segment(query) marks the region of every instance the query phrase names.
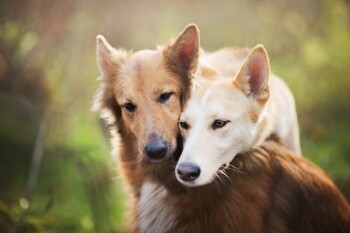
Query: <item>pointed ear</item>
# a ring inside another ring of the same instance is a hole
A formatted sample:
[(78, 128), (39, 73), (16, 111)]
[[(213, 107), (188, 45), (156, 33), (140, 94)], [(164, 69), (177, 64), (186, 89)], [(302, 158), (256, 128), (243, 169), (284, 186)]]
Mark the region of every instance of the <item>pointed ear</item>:
[(97, 48), (97, 59), (101, 73), (108, 76), (116, 74), (117, 69), (121, 60), (125, 54), (125, 51), (120, 51), (113, 48), (102, 35), (98, 35), (96, 38)]
[(191, 77), (195, 72), (198, 66), (199, 53), (200, 45), (199, 30), (195, 24), (190, 24), (181, 32), (173, 44), (172, 44), (165, 50), (165, 54), (169, 65), (172, 70), (181, 76), (185, 78)]
[(120, 119), (121, 115), (121, 111), (119, 106), (117, 104), (114, 95), (114, 90), (115, 80), (120, 64), (127, 56), (127, 52), (123, 50), (117, 50), (112, 47), (102, 35), (98, 35), (96, 38), (97, 48), (97, 60), (101, 73), (100, 79), (101, 81), (100, 87), (97, 92), (94, 101), (92, 109), (94, 111), (98, 110), (102, 112), (101, 116), (106, 119), (107, 119), (109, 123), (113, 123), (116, 120)]
[(256, 99), (260, 101), (266, 101), (269, 97), (269, 88), (268, 83), (270, 70), (268, 56), (266, 51), (262, 45), (257, 45), (248, 55), (240, 69), (233, 83), (240, 88), (247, 96), (252, 96)]

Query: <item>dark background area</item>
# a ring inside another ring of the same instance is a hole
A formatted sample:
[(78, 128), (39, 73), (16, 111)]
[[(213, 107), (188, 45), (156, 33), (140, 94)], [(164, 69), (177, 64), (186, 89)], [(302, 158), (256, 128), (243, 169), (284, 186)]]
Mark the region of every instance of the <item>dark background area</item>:
[(98, 86), (96, 79), (99, 74), (95, 56), (95, 39), (98, 34), (104, 35), (113, 46), (136, 50), (143, 49), (155, 49), (157, 44), (166, 44), (171, 37), (175, 37), (188, 23), (196, 23), (200, 29), (202, 47), (209, 52), (227, 46), (252, 47), (260, 43), (264, 45), (269, 53), (272, 70), (285, 80), (295, 95), (300, 124), (303, 155), (324, 169), (350, 201), (350, 65), (349, 61), (350, 47), (350, 2), (343, 0), (273, 0), (171, 1), (124, 1), (118, 0), (96, 1), (88, 0), (84, 1), (2, 0), (0, 4), (0, 232), (118, 232), (123, 230), (127, 191), (123, 187), (110, 152), (108, 135), (104, 132), (97, 114), (90, 111), (92, 99)]

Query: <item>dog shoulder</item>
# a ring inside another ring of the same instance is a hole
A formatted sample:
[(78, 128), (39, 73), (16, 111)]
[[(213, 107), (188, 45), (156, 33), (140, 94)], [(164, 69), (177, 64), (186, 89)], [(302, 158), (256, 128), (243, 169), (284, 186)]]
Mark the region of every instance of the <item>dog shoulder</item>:
[(313, 232), (349, 232), (342, 229), (350, 230), (350, 207), (341, 193), (335, 185), (327, 176), (324, 171), (305, 158), (296, 156), (290, 151), (274, 142), (266, 142), (263, 146), (269, 155), (269, 163), (272, 169), (272, 178), (274, 181), (270, 189), (270, 207), (271, 211), (268, 218), (271, 222), (275, 222), (277, 218), (285, 221), (284, 226), (288, 229), (297, 232), (310, 232), (316, 229), (318, 230)]

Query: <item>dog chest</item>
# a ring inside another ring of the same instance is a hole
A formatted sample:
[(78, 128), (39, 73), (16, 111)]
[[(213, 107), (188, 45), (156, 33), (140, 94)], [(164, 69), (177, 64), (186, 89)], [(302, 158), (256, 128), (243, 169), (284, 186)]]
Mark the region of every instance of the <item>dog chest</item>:
[(175, 224), (176, 219), (174, 206), (169, 200), (170, 197), (166, 189), (160, 185), (153, 182), (145, 182), (142, 186), (141, 191), (140, 200), (138, 204), (139, 218), (139, 229), (141, 233), (147, 233), (168, 232)]

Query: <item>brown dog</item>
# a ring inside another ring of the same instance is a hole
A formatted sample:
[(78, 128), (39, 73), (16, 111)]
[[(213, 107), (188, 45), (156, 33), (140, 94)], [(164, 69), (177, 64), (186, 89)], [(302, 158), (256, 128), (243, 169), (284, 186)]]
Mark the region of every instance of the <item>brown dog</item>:
[[(174, 42), (155, 51), (141, 51), (134, 53), (112, 48), (102, 36), (97, 36), (98, 58), (101, 71), (101, 85), (95, 100), (95, 109), (100, 109), (112, 128), (114, 155), (118, 157), (122, 173), (131, 189), (131, 197), (132, 201), (129, 232), (172, 232), (250, 232), (349, 232), (349, 224), (350, 208), (338, 190), (320, 169), (304, 159), (296, 156), (279, 144), (272, 142), (267, 142), (262, 146), (244, 155), (237, 155), (230, 165), (237, 167), (236, 171), (226, 170), (227, 177), (221, 175), (216, 181), (204, 186), (192, 188), (185, 187), (176, 181), (175, 172), (176, 159), (181, 152), (181, 142), (178, 136), (178, 119), (184, 103), (190, 94), (191, 80), (197, 70), (199, 51), (199, 36), (197, 27), (191, 24), (180, 34)], [(210, 74), (210, 69), (201, 72)]]
[[(112, 126), (113, 141), (114, 155), (118, 157), (121, 167), (121, 171), (132, 190), (132, 194), (137, 206), (140, 196), (140, 189), (146, 179), (159, 183), (159, 175), (164, 170), (169, 171), (167, 160), (171, 160), (180, 154), (181, 147), (179, 137), (178, 120), (184, 103), (190, 94), (191, 80), (197, 70), (199, 51), (199, 33), (196, 25), (188, 25), (175, 41), (164, 47), (159, 47), (156, 51), (144, 50), (133, 53), (115, 49), (101, 36), (97, 36), (97, 55), (101, 73), (101, 85), (94, 102), (94, 109), (102, 111), (102, 115)], [(137, 219), (139, 214), (136, 205), (132, 208), (133, 218)], [(174, 170), (174, 165), (170, 168)]]
[(189, 188), (174, 182), (174, 172), (170, 165), (168, 172), (163, 174), (164, 177), (172, 177), (167, 180), (167, 186), (150, 181), (145, 182), (141, 191), (141, 197), (138, 207), (140, 211), (139, 222), (139, 232), (198, 233), (230, 233), (234, 232), (241, 233), (278, 233), (283, 232), (288, 233), (292, 232), (305, 233), (350, 233), (350, 207), (340, 192), (323, 171), (306, 159), (298, 156), (280, 144), (269, 140), (261, 146), (248, 153), (237, 155), (230, 164), (233, 169), (226, 170), (226, 175), (222, 175), (211, 183), (203, 186)]

